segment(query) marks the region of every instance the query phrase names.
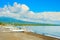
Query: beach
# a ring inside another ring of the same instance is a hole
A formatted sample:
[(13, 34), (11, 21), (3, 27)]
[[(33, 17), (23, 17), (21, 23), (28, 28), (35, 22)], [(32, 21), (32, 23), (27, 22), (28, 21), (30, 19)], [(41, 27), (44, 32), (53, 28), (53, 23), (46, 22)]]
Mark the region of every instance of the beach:
[(8, 28), (4, 27), (0, 27), (0, 40), (60, 40), (60, 39), (56, 38), (55, 38), (48, 36), (43, 35), (32, 32), (24, 31), (11, 31), (9, 27)]
[(60, 40), (56, 38), (53, 38), (41, 35), (29, 32), (0, 32), (0, 40)]

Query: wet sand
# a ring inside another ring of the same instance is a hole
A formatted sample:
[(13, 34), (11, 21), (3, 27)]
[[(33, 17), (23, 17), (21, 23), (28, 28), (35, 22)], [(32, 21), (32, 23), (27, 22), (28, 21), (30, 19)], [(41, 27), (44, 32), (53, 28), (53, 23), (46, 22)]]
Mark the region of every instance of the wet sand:
[(59, 40), (59, 39), (48, 37), (42, 35), (36, 34), (29, 32), (0, 32), (0, 40)]
[(60, 40), (60, 39), (56, 38), (43, 35), (32, 33), (30, 32), (26, 32), (26, 34), (35, 36), (41, 38), (45, 40)]

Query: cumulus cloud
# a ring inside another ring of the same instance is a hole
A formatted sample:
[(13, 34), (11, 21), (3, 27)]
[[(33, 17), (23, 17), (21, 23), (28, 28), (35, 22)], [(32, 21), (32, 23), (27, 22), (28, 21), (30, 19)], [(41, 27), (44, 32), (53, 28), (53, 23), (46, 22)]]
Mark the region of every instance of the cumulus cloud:
[(28, 6), (24, 4), (18, 4), (16, 1), (13, 6), (9, 5), (6, 5), (2, 8), (0, 8), (0, 17), (4, 16), (5, 17), (9, 17), (14, 18), (18, 20), (28, 21), (32, 22), (45, 23), (59, 23), (56, 21), (59, 21), (60, 23), (60, 12), (42, 12), (36, 13), (32, 11), (30, 11)]

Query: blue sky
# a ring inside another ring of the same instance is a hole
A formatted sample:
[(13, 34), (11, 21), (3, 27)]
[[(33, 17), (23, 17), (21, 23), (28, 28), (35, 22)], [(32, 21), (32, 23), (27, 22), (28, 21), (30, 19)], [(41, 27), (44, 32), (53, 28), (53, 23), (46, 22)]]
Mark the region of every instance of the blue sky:
[(20, 20), (32, 22), (45, 23), (49, 23), (60, 24), (60, 0), (0, 0), (0, 17), (4, 16), (5, 17), (16, 18), (14, 19)]
[(7, 4), (10, 3), (8, 4), (13, 5), (14, 2), (16, 2), (21, 4), (25, 4), (29, 7), (31, 11), (38, 12), (50, 11), (55, 12), (60, 12), (60, 0), (0, 0), (0, 7), (2, 7)]

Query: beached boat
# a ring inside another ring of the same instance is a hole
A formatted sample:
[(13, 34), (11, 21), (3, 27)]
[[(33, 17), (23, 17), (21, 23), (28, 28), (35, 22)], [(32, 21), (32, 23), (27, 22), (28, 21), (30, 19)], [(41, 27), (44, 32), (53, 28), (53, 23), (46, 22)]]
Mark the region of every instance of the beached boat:
[(21, 29), (14, 27), (4, 27), (6, 28), (13, 32), (24, 32), (25, 31), (22, 27)]

